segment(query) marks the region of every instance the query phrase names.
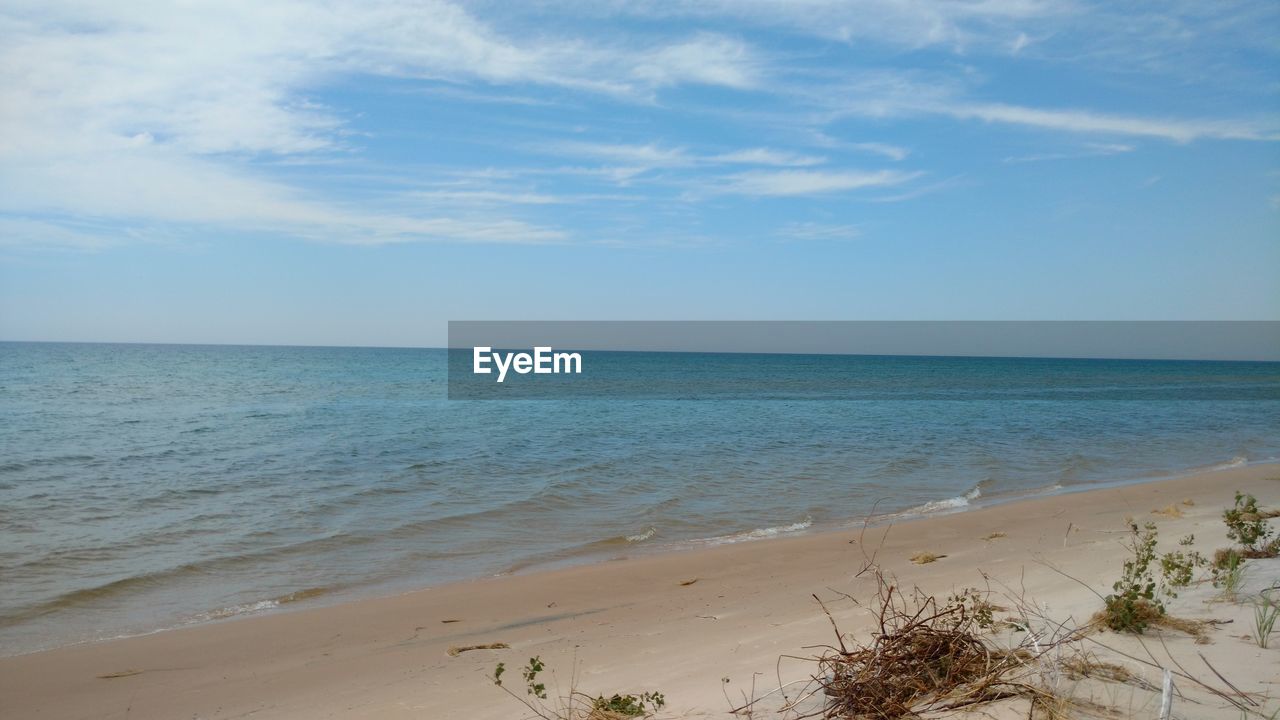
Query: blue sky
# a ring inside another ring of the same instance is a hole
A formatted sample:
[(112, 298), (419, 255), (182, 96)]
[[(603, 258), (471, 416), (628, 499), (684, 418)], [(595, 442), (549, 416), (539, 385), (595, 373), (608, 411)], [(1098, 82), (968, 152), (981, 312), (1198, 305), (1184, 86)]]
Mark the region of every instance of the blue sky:
[(449, 319), (1280, 319), (1280, 5), (1272, 1), (1142, 3), (1021, 0), (712, 2), (290, 2), (90, 3), (9, 1), (0, 10), (0, 339), (317, 344), (440, 345)]

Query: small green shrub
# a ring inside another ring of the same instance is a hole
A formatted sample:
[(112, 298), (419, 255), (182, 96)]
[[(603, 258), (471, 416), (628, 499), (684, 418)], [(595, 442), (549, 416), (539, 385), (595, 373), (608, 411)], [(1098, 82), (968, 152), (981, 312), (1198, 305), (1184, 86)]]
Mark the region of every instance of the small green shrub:
[(1189, 586), (1194, 577), (1195, 568), (1206, 566), (1207, 561), (1199, 552), (1189, 549), (1194, 543), (1194, 535), (1189, 535), (1179, 540), (1179, 545), (1182, 549), (1163, 554), (1160, 559), (1162, 582), (1161, 590), (1169, 597), (1177, 598), (1177, 590)]
[(527, 708), (531, 717), (543, 720), (615, 720), (623, 718), (647, 718), (665, 706), (665, 696), (659, 692), (646, 692), (638, 695), (616, 693), (607, 698), (602, 695), (593, 697), (576, 690), (576, 674), (567, 694), (549, 700), (546, 686), (538, 677), (547, 669), (540, 657), (532, 657), (522, 670), (522, 677), (526, 686), (526, 696), (521, 696), (504, 686), (502, 677), (506, 670), (505, 663), (498, 663), (491, 677), (494, 684)]
[(665, 706), (665, 697), (659, 692), (649, 692), (638, 695), (624, 695), (614, 694), (611, 698), (597, 697), (593, 702), (593, 710), (598, 714), (606, 713), (628, 717), (643, 717), (655, 712)]
[(1274, 532), (1259, 509), (1255, 497), (1236, 491), (1234, 507), (1224, 510), (1223, 519), (1228, 529), (1227, 534), (1228, 538), (1240, 544), (1248, 556), (1269, 550), (1275, 552), (1275, 544), (1270, 541)]
[[(1156, 525), (1148, 521), (1140, 528), (1136, 522), (1129, 521), (1131, 537), (1126, 546), (1133, 555), (1124, 561), (1121, 578), (1113, 585), (1113, 593), (1105, 597), (1102, 617), (1109, 628), (1116, 631), (1140, 634), (1154, 621), (1166, 615), (1165, 598), (1177, 598), (1177, 590), (1188, 586), (1193, 581), (1195, 569), (1208, 563), (1200, 553), (1190, 549), (1194, 542), (1193, 534), (1179, 540), (1180, 549), (1160, 555), (1156, 552), (1158, 533)], [(1160, 582), (1156, 582), (1153, 565), (1160, 567)]]
[(1124, 561), (1121, 578), (1113, 584), (1113, 593), (1104, 598), (1104, 618), (1107, 626), (1114, 631), (1141, 634), (1153, 619), (1165, 615), (1164, 603), (1157, 596), (1157, 585), (1150, 567), (1156, 558), (1157, 529), (1153, 523), (1148, 522), (1141, 530), (1135, 521), (1129, 523), (1132, 537), (1127, 547), (1133, 555)]

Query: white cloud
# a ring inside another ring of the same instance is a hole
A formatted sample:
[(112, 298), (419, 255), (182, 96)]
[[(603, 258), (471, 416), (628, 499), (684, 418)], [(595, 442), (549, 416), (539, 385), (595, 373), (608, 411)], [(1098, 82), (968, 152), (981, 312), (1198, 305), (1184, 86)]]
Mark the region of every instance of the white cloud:
[(11, 246), (38, 246), (46, 248), (57, 248), (81, 250), (101, 250), (120, 244), (120, 239), (112, 236), (113, 232), (94, 227), (86, 228), (67, 225), (37, 219), (0, 217), (0, 247)]
[(1154, 137), (1181, 143), (1202, 139), (1269, 140), (1280, 139), (1280, 132), (1254, 123), (1222, 120), (1176, 120), (1109, 114), (1077, 109), (1045, 109), (995, 103), (955, 103), (921, 107), (927, 110), (961, 119), (972, 119), (987, 122), (1020, 125), (1076, 133), (1147, 137)]
[(827, 160), (821, 157), (798, 154), (760, 147), (739, 150), (709, 157), (710, 161), (721, 163), (790, 167), (802, 167), (823, 164)]
[[(607, 3), (596, 0), (579, 0), (568, 5), (578, 13), (624, 13), (664, 19), (692, 19), (727, 27), (779, 30), (864, 47), (876, 45), (905, 50), (940, 49), (961, 56), (1033, 57), (1101, 69), (1109, 73), (1137, 73), (1231, 85), (1247, 91), (1273, 79), (1265, 68), (1274, 65), (1280, 6), (1272, 0), (1233, 0), (1213, 3), (1200, 0), (1169, 0), (1159, 3), (1108, 2), (1095, 0), (639, 0)], [(1237, 61), (1241, 52), (1264, 58), (1254, 67)]]
[(851, 143), (849, 147), (861, 151), (882, 156), (894, 161), (900, 161), (905, 159), (910, 153), (908, 149), (898, 146), (884, 143), (872, 142), (862, 142), (860, 143)]
[[(77, 0), (9, 0), (0, 14), (0, 209), (17, 217), (6, 227), (68, 246), (43, 216), (128, 222), (195, 223), (356, 242), (390, 242), (416, 239), (470, 242), (559, 242), (568, 233), (524, 219), (538, 207), (564, 200), (560, 195), (495, 186), (427, 191), (407, 205), (403, 193), (337, 203), (273, 172), (284, 161), (342, 163), (359, 153), (353, 108), (325, 106), (318, 93), (354, 78), (438, 81), (437, 93), (532, 105), (591, 94), (659, 114), (672, 86), (697, 85), (752, 91), (750, 109), (726, 104), (731, 112), (774, 114), (776, 129), (819, 128), (849, 116), (881, 120), (925, 116), (1117, 139), (1153, 138), (1182, 143), (1205, 139), (1277, 140), (1276, 121), (1174, 118), (976, 100), (969, 69), (945, 64), (933, 72), (834, 68), (756, 50), (745, 39), (764, 28), (852, 42), (1048, 58), (1051, 46), (1098, 32), (1098, 57), (1118, 67), (1156, 67), (1172, 53), (1151, 48), (1207, 47), (1197, 34), (1271, 58), (1276, 6), (1243, 0), (1226, 9), (1179, 1), (1164, 12), (1126, 11), (1133, 24), (1113, 22), (1108, 5), (1051, 0), (683, 0), (627, 3), (459, 4), (436, 0), (371, 0), (362, 3), (244, 0), (106, 3)], [(580, 175), (584, 181), (627, 183), (655, 169), (687, 187), (706, 187), (708, 170), (759, 169), (721, 178), (721, 191), (756, 196), (810, 195), (902, 184), (915, 175), (889, 171), (801, 170), (827, 164), (829, 159), (787, 149), (752, 147), (716, 153), (663, 142), (640, 144), (596, 142), (549, 143), (524, 149), (568, 156), (583, 167), (538, 168), (514, 173)], [(719, 30), (643, 35), (645, 29), (612, 21), (636, 13)], [(904, 161), (910, 150), (883, 142), (820, 141), (816, 145)], [(574, 22), (583, 14), (608, 14), (609, 23)], [(540, 33), (518, 17), (538, 15)], [(532, 87), (557, 90), (526, 99)]]
[(859, 238), (862, 234), (861, 230), (856, 226), (844, 224), (827, 224), (811, 222), (793, 222), (782, 226), (777, 232), (779, 237), (790, 240), (811, 241), (841, 241)]
[(1074, 159), (1113, 155), (1131, 152), (1137, 149), (1131, 145), (1116, 143), (1085, 143), (1079, 147), (1066, 151), (1042, 153), (1004, 157), (1003, 162), (1007, 164), (1018, 164), (1036, 162)]
[(525, 205), (547, 205), (564, 203), (568, 200), (562, 196), (531, 192), (512, 192), (492, 190), (433, 190), (413, 192), (412, 197), (434, 203), (502, 205), (510, 204)]
[(908, 148), (883, 142), (852, 142), (836, 138), (816, 129), (810, 129), (807, 134), (813, 143), (822, 147), (843, 149), (880, 156), (895, 161), (901, 161), (908, 157), (912, 151)]
[(580, 157), (620, 164), (612, 167), (589, 169), (566, 169), (570, 171), (602, 173), (620, 183), (628, 182), (638, 175), (654, 170), (695, 169), (721, 165), (750, 165), (774, 167), (807, 167), (826, 163), (826, 158), (763, 147), (747, 148), (716, 154), (695, 154), (681, 147), (669, 147), (656, 142), (640, 144), (563, 141), (527, 148), (536, 152)]
[(745, 89), (757, 85), (761, 70), (747, 46), (738, 40), (708, 33), (704, 33), (684, 42), (662, 47), (640, 56), (632, 76), (657, 88), (686, 83), (697, 83)]
[(917, 177), (920, 173), (908, 173), (888, 170), (874, 171), (826, 171), (784, 170), (780, 171), (752, 171), (729, 176), (717, 188), (718, 192), (754, 196), (773, 196), (777, 197), (807, 195), (816, 195), (849, 191), (867, 188), (899, 185)]
[(500, 35), (456, 5), (435, 1), (408, 3), (385, 0), (350, 5), (295, 2), (263, 3), (246, 0), (220, 2), (99, 4), (20, 1), (0, 28), (4, 143), (6, 149), (44, 139), (44, 147), (63, 141), (72, 129), (128, 137), (144, 132), (195, 153), (241, 152), (306, 152), (340, 145), (343, 120), (337, 112), (310, 102), (306, 93), (339, 77), (361, 75), (557, 85), (591, 91), (643, 95), (657, 87), (689, 82), (745, 86), (752, 84), (755, 62), (743, 43), (704, 33), (686, 41), (647, 47), (623, 47), (552, 38), (522, 41)]
[(827, 110), (822, 121), (829, 122), (848, 117), (887, 119), (918, 116), (940, 116), (961, 120), (1020, 126), (1073, 134), (1156, 138), (1181, 143), (1204, 139), (1268, 141), (1280, 140), (1280, 125), (1275, 120), (1259, 121), (1239, 119), (1190, 119), (1121, 114), (1076, 108), (1045, 108), (1009, 103), (973, 101), (970, 83), (954, 75), (906, 71), (874, 71), (848, 78), (836, 87), (799, 87), (792, 91), (800, 100)]
[(364, 241), (420, 239), (496, 242), (563, 239), (563, 233), (505, 218), (457, 219), (409, 215), (387, 217), (373, 207), (338, 212), (329, 201), (269, 180), (245, 158), (349, 152), (346, 109), (317, 104), (311, 94), (344, 77), (371, 76), (553, 86), (644, 100), (658, 88), (687, 83), (750, 87), (760, 66), (742, 42), (707, 33), (643, 45), (502, 34), (456, 5), (438, 1), (379, 0), (356, 4), (242, 0), (109, 3), (15, 0), (0, 10), (0, 186), (6, 189), (3, 209), (18, 216), (51, 211), (71, 216), (211, 223)]
[[(724, 21), (735, 20), (757, 26), (780, 27), (840, 42), (868, 41), (912, 48), (942, 45), (959, 49), (1002, 41), (1012, 43), (1021, 24), (1043, 21), (1072, 14), (1077, 9), (1072, 2), (1036, 0), (850, 0), (650, 0), (609, 5), (610, 10), (660, 17), (688, 17)], [(587, 2), (577, 5), (588, 13), (599, 4)]]
[(695, 162), (682, 148), (668, 148), (656, 143), (643, 144), (605, 143), (574, 141), (566, 141), (530, 148), (531, 150), (624, 163), (635, 166), (649, 168), (686, 166)]
[(288, 186), (251, 177), (200, 158), (191, 158), (150, 147), (140, 152), (85, 155), (45, 165), (9, 165), (0, 174), (0, 212), (110, 218), (141, 223), (167, 223), (190, 226), (219, 225), (250, 231), (285, 233), (320, 241), (353, 244), (378, 244), (419, 240), (476, 243), (541, 243), (565, 241), (563, 232), (510, 219), (483, 217), (426, 217), (314, 201)]

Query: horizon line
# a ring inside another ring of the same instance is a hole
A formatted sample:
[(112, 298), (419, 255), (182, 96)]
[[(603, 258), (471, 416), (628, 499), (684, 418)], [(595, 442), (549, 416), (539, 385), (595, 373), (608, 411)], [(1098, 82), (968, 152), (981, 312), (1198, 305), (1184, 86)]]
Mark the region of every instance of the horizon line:
[[(909, 353), (793, 352), (780, 351), (690, 350), (635, 350), (562, 347), (557, 349), (573, 352), (674, 354), (689, 355), (746, 355), (886, 358), (1025, 360), (1053, 360), (1133, 362), (1185, 362), (1270, 364), (1280, 363), (1280, 358), (1264, 359), (1248, 358), (1151, 357), (1078, 356), (1062, 355), (993, 355)], [(165, 347), (260, 348), (303, 349), (404, 350), (465, 351), (464, 347), (396, 345), (336, 345), (273, 343), (114, 341), (84, 340), (24, 340), (0, 339), (0, 344), (53, 345), (115, 345)], [(499, 350), (520, 350), (526, 348), (495, 348)], [(1225, 321), (1230, 322), (1258, 322), (1254, 321)]]

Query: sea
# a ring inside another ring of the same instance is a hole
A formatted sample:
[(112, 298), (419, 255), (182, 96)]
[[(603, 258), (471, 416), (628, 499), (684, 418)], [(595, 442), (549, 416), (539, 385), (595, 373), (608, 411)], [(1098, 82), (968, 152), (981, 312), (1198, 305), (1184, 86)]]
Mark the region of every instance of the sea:
[[(753, 541), (907, 517), (952, 512), (1004, 501), (1278, 460), (1280, 451), (1280, 363), (1070, 360), (1000, 358), (768, 357), (772, 391), (762, 395), (741, 369), (751, 358), (697, 354), (678, 359), (706, 377), (743, 377), (704, 398), (586, 397), (498, 400), (449, 399), (447, 350), (427, 349), (31, 343), (0, 343), (0, 654), (13, 655), (76, 643), (411, 590), (442, 583), (705, 545)], [(817, 374), (869, 381), (875, 395), (815, 392)], [(612, 359), (614, 371), (630, 362), (641, 385), (652, 353)], [(777, 373), (793, 373), (804, 396), (777, 395)], [(1047, 392), (1002, 396), (1009, 378)], [(945, 396), (889, 391), (917, 387), (952, 388)], [(1164, 393), (1168, 387), (1207, 389), (1206, 393)]]

